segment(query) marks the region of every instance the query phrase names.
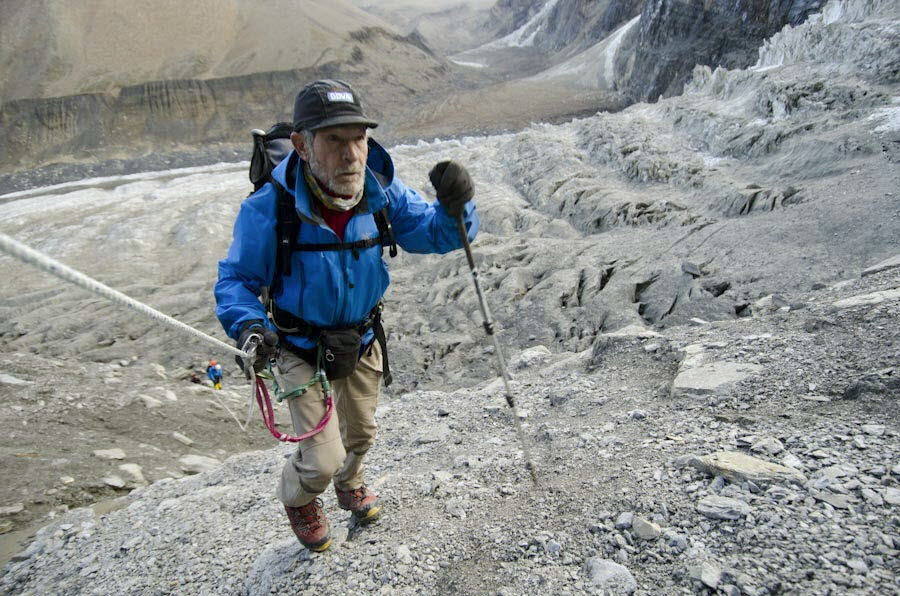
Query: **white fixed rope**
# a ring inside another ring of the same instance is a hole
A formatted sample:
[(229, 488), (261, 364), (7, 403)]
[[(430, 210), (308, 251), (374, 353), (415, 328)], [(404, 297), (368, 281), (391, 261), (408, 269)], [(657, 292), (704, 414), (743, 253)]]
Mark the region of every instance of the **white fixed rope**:
[(195, 338), (200, 339), (232, 354), (248, 359), (251, 355), (200, 331), (163, 313), (73, 269), (54, 259), (0, 232), (0, 249), (26, 263), (80, 287), (110, 300), (115, 303), (126, 306), (156, 321), (164, 323)]

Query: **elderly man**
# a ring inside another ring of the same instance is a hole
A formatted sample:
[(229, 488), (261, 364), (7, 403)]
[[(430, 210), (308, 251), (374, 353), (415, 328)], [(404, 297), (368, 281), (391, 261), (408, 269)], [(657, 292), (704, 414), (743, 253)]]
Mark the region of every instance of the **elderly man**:
[[(274, 357), (276, 381), (287, 399), (295, 433), (302, 434), (321, 426), (326, 412), (325, 382), (314, 382), (319, 368), (328, 372), (335, 397), (334, 412), (320, 432), (300, 442), (297, 452), (285, 463), (277, 492), (296, 536), (307, 548), (322, 552), (332, 543), (320, 495), (333, 481), (339, 505), (363, 524), (380, 515), (379, 497), (364, 484), (363, 457), (374, 442), (376, 430), (374, 416), (386, 362), (384, 333), (380, 323), (381, 300), (390, 280), (382, 255), (386, 234), (408, 253), (445, 253), (461, 247), (457, 219), (462, 218), (471, 241), (478, 229), (471, 180), (464, 167), (454, 162), (439, 162), (429, 173), (438, 201), (430, 204), (395, 176), (391, 158), (381, 146), (368, 138), (368, 129), (378, 126), (363, 111), (358, 95), (346, 82), (324, 79), (305, 86), (296, 97), (290, 138), (295, 150), (272, 171), (272, 180), (244, 201), (234, 224), (233, 241), (226, 257), (219, 264), (219, 278), (215, 288), (217, 315), (227, 333), (243, 348), (251, 336), (261, 338), (254, 367), (259, 369)], [(285, 203), (297, 224), (291, 228), (280, 223)]]

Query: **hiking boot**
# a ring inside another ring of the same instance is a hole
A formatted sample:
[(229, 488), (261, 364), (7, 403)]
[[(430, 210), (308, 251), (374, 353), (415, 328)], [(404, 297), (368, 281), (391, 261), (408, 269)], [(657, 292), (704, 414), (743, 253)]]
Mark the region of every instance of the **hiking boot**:
[(284, 506), (292, 529), (299, 541), (308, 549), (317, 552), (324, 551), (330, 547), (332, 540), (329, 530), (329, 525), (325, 515), (321, 499), (317, 498), (308, 504), (300, 507)]
[(378, 518), (381, 510), (378, 496), (364, 485), (358, 488), (345, 491), (336, 488), (337, 497), (339, 505), (342, 509), (351, 511), (354, 517), (361, 523), (367, 523)]

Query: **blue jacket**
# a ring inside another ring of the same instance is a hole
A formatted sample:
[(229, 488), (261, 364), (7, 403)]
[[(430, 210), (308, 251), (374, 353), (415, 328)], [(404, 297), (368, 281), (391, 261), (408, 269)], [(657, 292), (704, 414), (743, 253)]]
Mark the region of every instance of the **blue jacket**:
[[(264, 287), (275, 288), (274, 301), (277, 306), (315, 326), (324, 327), (350, 326), (362, 322), (382, 297), (390, 282), (387, 266), (382, 257), (383, 247), (376, 246), (360, 250), (358, 259), (348, 250), (326, 251), (292, 251), (291, 274), (274, 285), (276, 250), (276, 189), (270, 182), (243, 201), (234, 225), (233, 240), (226, 257), (219, 262), (219, 277), (214, 289), (217, 305), (216, 313), (228, 336), (237, 340), (243, 322), (259, 319), (275, 330), (259, 297)], [(438, 202), (429, 203), (395, 176), (391, 157), (380, 145), (370, 140), (364, 196), (346, 227), (343, 242), (349, 242), (376, 237), (378, 230), (372, 214), (387, 206), (397, 244), (408, 253), (444, 253), (462, 247), (455, 221)], [(300, 169), (301, 160), (295, 151), (273, 170), (272, 177), (293, 194), (301, 223), (298, 234), (298, 243), (331, 243), (342, 242), (318, 214)], [(469, 240), (475, 239), (479, 222), (473, 202), (468, 202), (464, 211)], [(315, 343), (309, 338), (290, 336), (286, 340), (302, 348), (311, 348)], [(370, 329), (362, 342), (369, 344), (374, 336)]]

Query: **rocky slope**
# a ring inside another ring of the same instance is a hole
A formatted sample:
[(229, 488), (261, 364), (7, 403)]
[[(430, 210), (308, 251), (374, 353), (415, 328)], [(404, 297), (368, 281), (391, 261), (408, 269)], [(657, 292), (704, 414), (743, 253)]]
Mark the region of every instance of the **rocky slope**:
[(402, 34), (416, 33), (422, 37), (427, 45), (441, 55), (453, 54), (489, 41), (495, 32), (484, 26), (491, 8), (494, 4), (494, 0), (446, 0), (423, 2), (416, 0), (392, 0), (386, 1), (360, 0), (352, 0), (355, 5), (379, 17), (390, 24)]
[[(388, 501), (388, 515), (373, 529), (351, 528), (326, 496), (343, 545), (327, 555), (309, 556), (294, 545), (271, 492), (284, 449), (237, 456), (207, 475), (157, 482), (128, 496), (123, 510), (101, 515), (83, 509), (65, 514), (67, 488), (56, 488), (57, 520), (5, 569), (0, 586), (12, 593), (173, 590), (185, 593), (263, 593), (304, 589), (412, 593), (569, 591), (775, 593), (889, 593), (897, 587), (898, 418), (897, 321), (900, 239), (895, 6), (884, 0), (830, 3), (823, 15), (771, 38), (751, 70), (697, 69), (685, 95), (554, 126), (538, 124), (518, 133), (394, 147), (401, 178), (424, 190), (430, 164), (452, 156), (473, 169), (484, 227), (474, 248), (484, 286), (510, 357), (526, 421), (526, 436), (542, 470), (540, 488), (528, 485), (462, 256), (402, 256), (391, 263), (393, 280), (386, 317), (397, 380), (378, 412), (381, 433), (369, 476)], [(215, 261), (228, 244), (228, 228), (246, 184), (243, 170), (223, 166), (40, 190), (0, 199), (0, 229), (208, 332), (218, 333), (209, 296)], [(145, 393), (164, 403), (156, 411), (190, 425), (188, 383), (147, 376), (154, 362), (174, 372), (207, 350), (40, 276), (3, 257), (11, 292), (3, 301), (0, 351), (7, 373), (35, 387), (1, 384), (4, 423), (17, 435), (3, 447), (4, 463), (25, 452), (43, 474), (58, 456), (18, 425), (43, 425), (40, 370), (59, 370), (54, 396), (79, 395), (92, 371), (112, 377), (117, 399), (99, 389), (96, 396), (143, 413)], [(47, 491), (44, 478), (24, 493), (0, 493), (14, 523)], [(119, 468), (88, 467), (90, 451), (74, 450), (65, 457), (97, 476), (72, 478), (77, 488)], [(148, 480), (162, 480), (178, 464), (179, 451), (144, 469)], [(219, 456), (215, 444), (197, 443), (194, 454)], [(124, 430), (110, 429), (110, 443), (129, 440)]]
[[(266, 127), (279, 119), (290, 120), (291, 98), (300, 86), (317, 78), (334, 77), (351, 79), (367, 100), (374, 117), (384, 120), (389, 135), (392, 124), (402, 122), (406, 112), (414, 109), (419, 95), (431, 92), (435, 86), (443, 86), (448, 68), (415, 38), (403, 37), (376, 26), (352, 31), (339, 39), (343, 51), (339, 56), (325, 51), (315, 64), (307, 67), (201, 80), (189, 79), (146, 82), (120, 88), (112, 93), (90, 93), (60, 97), (11, 101), (0, 106), (0, 127), (6, 140), (0, 150), (0, 166), (7, 171), (29, 167), (70, 156), (79, 159), (131, 156), (142, 153), (159, 153), (224, 142), (244, 142), (252, 128)], [(381, 106), (402, 106), (387, 113), (381, 111)]]
[(755, 62), (757, 48), (763, 41), (786, 25), (796, 25), (822, 6), (821, 0), (774, 0), (770, 2), (728, 2), (611, 0), (600, 2), (564, 2), (549, 0), (539, 5), (520, 2), (498, 2), (492, 12), (492, 24), (506, 34), (481, 47), (461, 54), (466, 59), (488, 62), (506, 59), (511, 47), (533, 56), (535, 64), (549, 70), (538, 75), (541, 79), (575, 81), (582, 85), (620, 91), (629, 101), (654, 101), (659, 98), (679, 94), (696, 64), (744, 69)]
[(350, 32), (370, 27), (391, 28), (386, 22), (344, 0), (272, 0), (262, 3), (239, 0), (215, 1), (201, 0), (186, 4), (164, 0), (146, 2), (102, 0), (88, 4), (49, 0), (26, 1), (14, 0), (0, 5), (0, 73), (0, 104), (17, 99), (44, 98), (110, 92), (151, 81), (222, 78), (265, 72), (308, 68), (324, 62), (347, 60), (354, 49), (344, 41)]

